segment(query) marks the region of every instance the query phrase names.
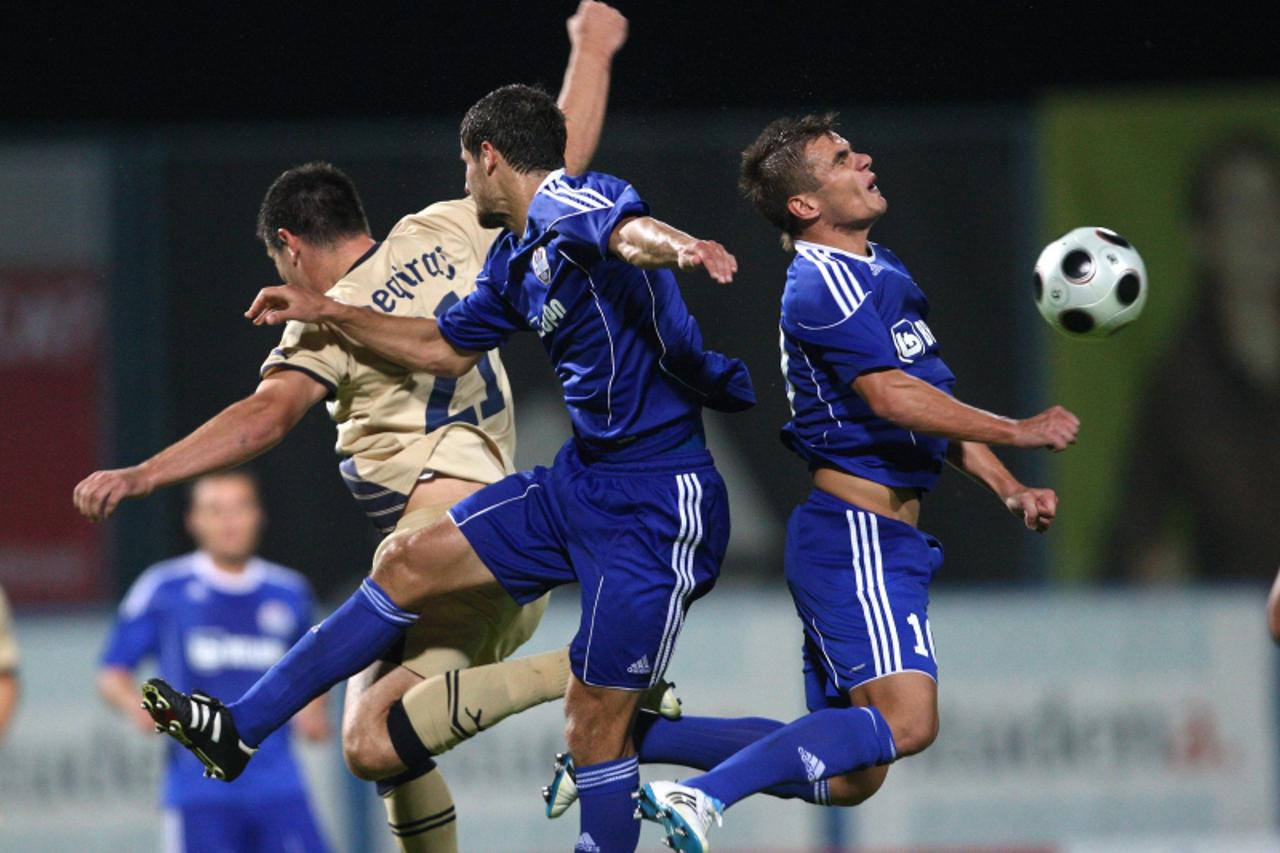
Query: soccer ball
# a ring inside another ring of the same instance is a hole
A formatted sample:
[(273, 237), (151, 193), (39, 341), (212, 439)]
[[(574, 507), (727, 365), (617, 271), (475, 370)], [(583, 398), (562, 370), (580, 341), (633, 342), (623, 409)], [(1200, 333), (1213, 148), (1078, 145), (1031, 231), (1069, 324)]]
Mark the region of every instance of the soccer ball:
[(1115, 232), (1102, 227), (1081, 227), (1073, 230), (1046, 246), (1036, 263), (1034, 277), (1034, 296), (1039, 311), (1053, 327), (1069, 337), (1080, 338), (1100, 338), (1108, 336), (1139, 318), (1147, 298), (1148, 283), (1144, 262), (1135, 248), (1124, 238)]

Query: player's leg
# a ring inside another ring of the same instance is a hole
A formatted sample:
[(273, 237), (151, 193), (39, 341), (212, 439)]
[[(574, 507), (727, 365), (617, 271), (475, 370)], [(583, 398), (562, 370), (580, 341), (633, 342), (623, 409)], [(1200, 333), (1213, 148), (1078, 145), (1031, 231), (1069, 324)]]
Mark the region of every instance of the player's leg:
[(690, 604), (714, 586), (728, 541), (728, 500), (723, 482), (705, 453), (650, 461), (644, 473), (599, 464), (574, 481), (576, 488), (563, 498), (575, 523), (570, 536), (572, 558), (582, 588), (582, 622), (569, 651), (574, 677), (566, 700), (567, 740), (575, 761), (580, 810), (580, 845), (586, 849), (588, 839), (603, 851), (634, 850), (639, 834), (632, 797), (639, 784), (638, 762), (630, 737), (639, 694), (660, 680), (671, 660)]
[(401, 850), (407, 853), (457, 853), (456, 815), (450, 790), (434, 761), (428, 757), (409, 768), (399, 767), (397, 773), (374, 775), (369, 772), (370, 751), (377, 745), (376, 728), (379, 712), (384, 722), (386, 709), (409, 689), (422, 682), (421, 676), (403, 666), (386, 661), (380, 661), (348, 680), (343, 720), (343, 750), (349, 767), (358, 777), (378, 780), (378, 791), (388, 815), (388, 826)]
[(689, 821), (702, 834), (715, 815), (714, 800), (727, 807), (749, 795), (781, 784), (818, 781), (853, 774), (836, 785), (835, 797), (844, 804), (863, 800), (884, 780), (880, 766), (929, 746), (937, 732), (935, 669), (927, 620), (927, 586), (942, 557), (936, 541), (901, 523), (877, 517), (818, 492), (793, 514), (788, 530), (787, 577), (805, 632), (806, 683), (810, 713), (745, 749), (707, 773), (686, 781), (682, 787), (661, 782), (646, 786), (643, 809), (670, 829), (676, 822), (663, 819), (676, 810), (662, 798), (698, 796)]

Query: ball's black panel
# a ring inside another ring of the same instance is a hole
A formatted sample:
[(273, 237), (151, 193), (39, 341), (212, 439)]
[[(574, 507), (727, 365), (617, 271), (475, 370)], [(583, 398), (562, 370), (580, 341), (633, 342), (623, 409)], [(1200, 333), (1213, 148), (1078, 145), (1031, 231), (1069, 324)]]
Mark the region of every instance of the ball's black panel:
[(1116, 296), (1119, 302), (1123, 305), (1128, 306), (1134, 303), (1139, 296), (1141, 291), (1141, 284), (1138, 275), (1130, 271), (1124, 275), (1117, 284), (1116, 289)]
[(1124, 237), (1109, 229), (1099, 228), (1094, 231), (1099, 237), (1121, 247), (1127, 248), (1131, 248), (1131, 244)]
[(1062, 259), (1062, 271), (1069, 280), (1080, 282), (1088, 279), (1092, 274), (1094, 267), (1094, 262), (1092, 256), (1084, 250), (1077, 249), (1070, 252)]
[(1061, 326), (1067, 331), (1074, 334), (1086, 334), (1094, 328), (1094, 321), (1091, 315), (1082, 309), (1070, 309), (1060, 314), (1058, 320)]
[(1042, 276), (1037, 271), (1034, 275), (1033, 288), (1034, 298), (1037, 303), (1042, 302), (1044, 289)]

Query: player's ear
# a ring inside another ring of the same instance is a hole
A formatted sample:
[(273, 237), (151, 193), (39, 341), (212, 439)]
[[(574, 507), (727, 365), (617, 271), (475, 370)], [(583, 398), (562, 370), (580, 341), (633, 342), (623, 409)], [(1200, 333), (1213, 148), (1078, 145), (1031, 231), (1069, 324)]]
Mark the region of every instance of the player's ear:
[(804, 223), (810, 222), (818, 217), (819, 210), (811, 197), (807, 194), (800, 194), (789, 197), (787, 204), (788, 212), (797, 220)]
[(485, 141), (480, 144), (480, 163), (483, 168), (486, 175), (492, 175), (496, 169), (501, 158), (501, 156), (497, 150), (491, 143)]
[(291, 263), (297, 264), (301, 240), (297, 235), (284, 228), (277, 229), (277, 237), (284, 245), (285, 251)]

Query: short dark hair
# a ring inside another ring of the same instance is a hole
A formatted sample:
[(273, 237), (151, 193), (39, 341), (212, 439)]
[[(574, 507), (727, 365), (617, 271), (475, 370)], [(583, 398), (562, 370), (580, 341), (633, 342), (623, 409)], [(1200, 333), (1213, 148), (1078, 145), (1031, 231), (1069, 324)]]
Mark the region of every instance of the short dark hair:
[(799, 231), (799, 224), (788, 210), (788, 200), (797, 193), (814, 191), (820, 186), (805, 155), (807, 145), (812, 141), (834, 133), (838, 114), (830, 112), (820, 115), (806, 115), (798, 118), (786, 117), (773, 120), (742, 154), (739, 187), (743, 193), (766, 219), (782, 231), (784, 248), (791, 249), (791, 239)]
[(360, 198), (351, 179), (338, 168), (327, 162), (316, 161), (288, 169), (272, 182), (261, 204), (257, 221), (257, 235), (269, 248), (280, 249), (283, 245), (276, 232), (283, 227), (308, 242), (320, 246), (329, 246), (343, 238), (368, 234), (370, 230)]
[(517, 172), (551, 171), (564, 166), (564, 153), (567, 137), (564, 115), (550, 95), (540, 88), (513, 83), (494, 90), (475, 103), (466, 113), (459, 128), (462, 148), (474, 156), (478, 155), (483, 142), (488, 141)]

